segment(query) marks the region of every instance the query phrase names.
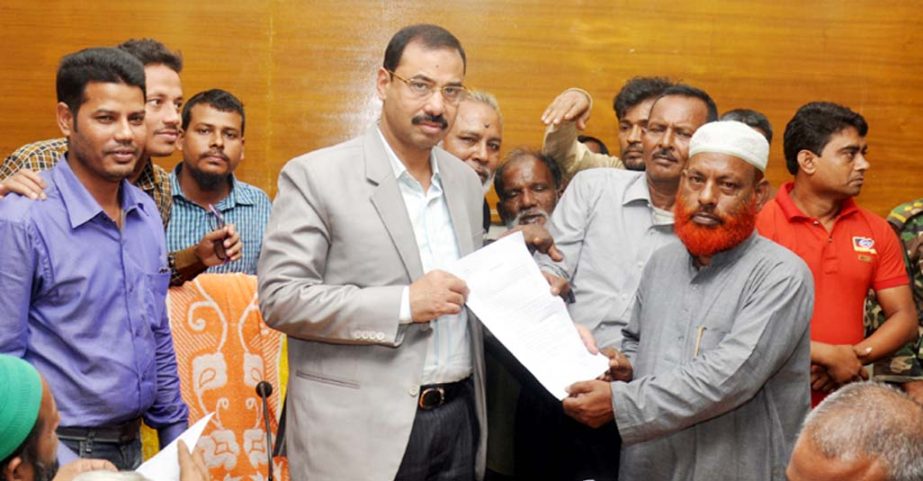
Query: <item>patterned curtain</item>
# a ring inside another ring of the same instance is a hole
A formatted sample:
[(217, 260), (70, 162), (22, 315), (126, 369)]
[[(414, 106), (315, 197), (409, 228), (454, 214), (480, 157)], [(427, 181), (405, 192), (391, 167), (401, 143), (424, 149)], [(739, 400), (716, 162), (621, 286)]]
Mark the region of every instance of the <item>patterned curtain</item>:
[[(203, 274), (181, 287), (171, 288), (168, 297), (168, 306), (183, 397), (190, 409), (190, 425), (211, 411), (216, 414), (197, 446), (203, 450), (213, 479), (227, 481), (261, 481), (266, 479), (267, 463), (267, 449), (261, 400), (254, 390), (258, 382), (264, 379), (274, 385), (269, 401), (271, 429), (275, 438), (288, 372), (285, 351), (284, 335), (265, 326), (259, 311), (256, 290), (256, 277), (242, 274)], [(276, 458), (274, 465), (274, 479), (282, 481), (290, 480), (285, 458)]]

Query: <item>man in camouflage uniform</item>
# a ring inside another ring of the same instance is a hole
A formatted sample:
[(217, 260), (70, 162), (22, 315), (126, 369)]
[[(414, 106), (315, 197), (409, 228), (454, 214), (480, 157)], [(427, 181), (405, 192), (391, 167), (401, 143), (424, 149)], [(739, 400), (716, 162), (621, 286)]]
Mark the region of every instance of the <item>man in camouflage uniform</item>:
[[(912, 291), (922, 335), (923, 333), (923, 197), (916, 200), (899, 205), (892, 210), (887, 219), (889, 223), (898, 235), (905, 249), (905, 262), (912, 281)], [(903, 384), (905, 391), (919, 401), (923, 402), (923, 337), (916, 343), (909, 343), (888, 359), (883, 359), (875, 363), (873, 375), (876, 380)], [(878, 328), (884, 320), (883, 312), (875, 298), (874, 293), (870, 291), (866, 304), (865, 326), (867, 334)]]

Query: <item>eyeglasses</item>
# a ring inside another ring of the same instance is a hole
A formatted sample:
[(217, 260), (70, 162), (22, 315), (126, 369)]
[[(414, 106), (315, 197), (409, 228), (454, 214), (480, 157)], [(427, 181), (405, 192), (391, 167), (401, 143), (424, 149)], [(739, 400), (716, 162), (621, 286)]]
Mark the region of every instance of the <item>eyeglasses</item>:
[(447, 85), (439, 87), (429, 82), (418, 79), (407, 79), (397, 74), (393, 71), (386, 69), (392, 76), (400, 80), (407, 85), (411, 94), (418, 99), (425, 99), (434, 94), (438, 89), (445, 101), (454, 104), (462, 100), (467, 92), (467, 89), (461, 85)]

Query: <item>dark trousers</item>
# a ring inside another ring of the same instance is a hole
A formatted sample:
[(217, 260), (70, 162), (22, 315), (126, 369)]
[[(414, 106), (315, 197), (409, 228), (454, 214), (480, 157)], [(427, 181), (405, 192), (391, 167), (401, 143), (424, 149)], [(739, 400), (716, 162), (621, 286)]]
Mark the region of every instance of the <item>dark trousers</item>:
[(525, 480), (574, 481), (594, 480), (599, 481), (617, 481), (621, 440), (615, 423), (594, 429), (575, 421), (564, 413), (561, 402), (556, 399), (530, 375), (531, 380), (524, 380), (517, 407), (516, 424), (516, 459), (515, 466), (516, 478)]
[(475, 479), (474, 463), (479, 433), (477, 418), (474, 411), (473, 388), (469, 380), (460, 394), (446, 404), (430, 410), (417, 409), (409, 441), (400, 467), (394, 481), (471, 481)]
[(104, 442), (91, 437), (59, 436), (60, 441), (73, 451), (81, 458), (105, 459), (111, 462), (120, 470), (134, 471), (142, 463), (142, 453), (140, 437), (131, 441), (122, 443), (116, 442)]

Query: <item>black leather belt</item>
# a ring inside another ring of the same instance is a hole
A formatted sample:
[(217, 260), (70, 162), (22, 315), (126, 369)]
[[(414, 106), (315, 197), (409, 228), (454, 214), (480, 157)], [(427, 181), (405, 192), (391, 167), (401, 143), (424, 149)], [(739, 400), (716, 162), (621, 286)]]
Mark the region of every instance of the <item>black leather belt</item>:
[(138, 418), (118, 425), (95, 427), (59, 427), (57, 430), (58, 438), (68, 440), (84, 440), (84, 439), (107, 443), (118, 443), (122, 444), (132, 442), (140, 437), (141, 418)]
[(432, 410), (448, 403), (460, 395), (464, 393), (470, 383), (470, 377), (463, 380), (451, 383), (424, 385), (420, 387), (420, 393), (418, 399), (418, 408), (424, 410)]

